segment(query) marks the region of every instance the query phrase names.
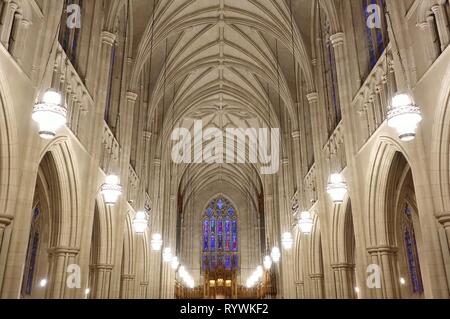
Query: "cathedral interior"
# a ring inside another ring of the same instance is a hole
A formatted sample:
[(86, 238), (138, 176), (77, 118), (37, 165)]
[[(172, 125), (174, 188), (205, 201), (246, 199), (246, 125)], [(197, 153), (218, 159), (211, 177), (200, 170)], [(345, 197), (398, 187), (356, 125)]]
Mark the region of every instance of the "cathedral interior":
[(450, 0), (0, 0), (0, 299), (449, 299), (450, 287)]

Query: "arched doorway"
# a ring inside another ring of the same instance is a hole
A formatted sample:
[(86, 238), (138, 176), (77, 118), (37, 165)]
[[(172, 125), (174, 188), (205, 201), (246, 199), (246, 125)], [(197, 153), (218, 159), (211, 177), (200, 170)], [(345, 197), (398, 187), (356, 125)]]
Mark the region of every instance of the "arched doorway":
[(400, 289), (402, 298), (424, 298), (424, 290), (419, 255), (419, 243), (422, 237), (421, 232), (418, 210), (416, 202), (413, 178), (411, 170), (404, 156), (398, 152), (394, 158), (393, 165), (390, 177), (391, 185), (387, 198), (387, 204), (394, 215), (395, 221), (395, 237), (397, 244), (398, 251), (399, 277)]
[(371, 242), (368, 251), (371, 260), (370, 264), (378, 266), (381, 270), (382, 284), (376, 289), (372, 289), (368, 292), (376, 295), (376, 297), (389, 299), (400, 298), (424, 298), (423, 276), (420, 264), (420, 254), (422, 242), (421, 228), (416, 200), (416, 195), (411, 167), (403, 154), (389, 144), (383, 142), (378, 150), (373, 172), (370, 198), (369, 221), (369, 234)]
[(56, 227), (52, 227), (52, 219), (55, 223), (55, 214), (59, 207), (58, 195), (59, 191), (59, 184), (56, 172), (56, 168), (51, 154), (47, 153), (44, 157), (39, 167), (38, 172), (33, 203), (32, 216), (25, 264), (21, 292), (21, 297), (27, 299), (34, 299), (45, 298), (48, 282), (50, 256), (48, 252), (51, 247), (51, 231)]

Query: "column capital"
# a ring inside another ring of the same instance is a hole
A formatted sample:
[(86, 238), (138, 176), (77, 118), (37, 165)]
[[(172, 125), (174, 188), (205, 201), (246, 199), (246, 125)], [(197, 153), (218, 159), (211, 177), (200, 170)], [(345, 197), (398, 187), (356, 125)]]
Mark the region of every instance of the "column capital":
[(92, 268), (99, 270), (101, 270), (112, 271), (114, 266), (110, 264), (97, 264), (92, 266), (94, 267)]
[(319, 96), (317, 92), (312, 92), (308, 94), (306, 95), (308, 96), (306, 96), (310, 104), (318, 102)]
[(130, 281), (135, 279), (136, 276), (131, 274), (124, 274), (121, 276), (122, 280), (130, 280)]
[(450, 226), (450, 212), (439, 212), (436, 217), (440, 224), (444, 226)]
[(108, 31), (102, 31), (101, 36), (102, 43), (109, 44), (107, 45), (113, 46), (116, 40), (116, 36), (115, 34)]
[(19, 7), (19, 5), (14, 1), (9, 1), (8, 6), (9, 8), (13, 10), (17, 10)]
[(129, 91), (126, 93), (126, 97), (129, 102), (135, 102), (137, 100), (138, 96), (139, 95), (131, 91)]
[(283, 158), (281, 162), (282, 162), (282, 164), (286, 166), (287, 165), (289, 165), (289, 159), (287, 158)]
[(331, 267), (332, 269), (337, 270), (352, 270), (356, 267), (355, 266), (354, 264), (346, 263), (338, 263), (336, 264), (332, 264)]
[(300, 139), (301, 135), (301, 132), (299, 131), (296, 131), (292, 132), (292, 137), (295, 139)]
[(309, 275), (310, 279), (315, 280), (319, 280), (324, 279), (324, 274), (311, 274)]
[(398, 249), (397, 247), (386, 245), (379, 245), (381, 246), (376, 246), (368, 248), (367, 250), (370, 255), (381, 253), (379, 254), (393, 254), (397, 253)]
[(343, 45), (344, 41), (345, 38), (344, 33), (340, 32), (337, 33), (330, 36), (331, 44), (332, 42), (333, 47), (337, 47), (338, 46)]
[(150, 141), (150, 140), (152, 136), (152, 132), (146, 131), (143, 132), (143, 137), (145, 141)]
[(0, 214), (0, 226), (5, 226), (5, 227), (9, 225), (12, 221), (15, 218), (12, 216), (8, 215), (4, 215)]
[(48, 250), (50, 255), (73, 255), (73, 256), (77, 255), (80, 251), (80, 249), (79, 248), (67, 247), (53, 247)]
[(441, 5), (439, 4), (435, 4), (431, 7), (431, 11), (436, 14), (440, 14), (442, 9)]

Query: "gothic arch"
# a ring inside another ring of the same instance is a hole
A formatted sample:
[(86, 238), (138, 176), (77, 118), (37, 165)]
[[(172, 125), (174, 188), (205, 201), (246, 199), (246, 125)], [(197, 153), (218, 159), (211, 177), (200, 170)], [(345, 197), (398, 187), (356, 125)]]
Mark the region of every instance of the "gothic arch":
[(355, 285), (355, 248), (356, 244), (352, 212), (351, 200), (348, 197), (342, 205), (336, 205), (334, 209), (332, 221), (332, 267), (334, 272), (335, 288), (336, 297), (340, 299), (343, 298), (355, 298), (355, 293), (354, 289)]
[(321, 299), (325, 297), (324, 276), (323, 253), (322, 241), (320, 220), (318, 215), (315, 213), (314, 219), (314, 223), (312, 231), (310, 235), (309, 248), (309, 254), (310, 258), (309, 263), (310, 272), (309, 270), (312, 288), (311, 292), (315, 295), (311, 296), (315, 299)]
[(17, 154), (16, 155), (17, 132), (16, 128), (12, 121), (14, 118), (14, 104), (10, 96), (9, 88), (7, 86), (4, 73), (0, 73), (0, 186), (0, 208), (3, 214), (13, 215), (12, 214), (11, 202), (7, 200), (11, 197), (11, 185), (16, 185), (16, 175), (13, 170), (11, 164)]
[(434, 116), (434, 125), (432, 135), (432, 147), (431, 151), (432, 159), (431, 164), (432, 170), (437, 176), (436, 180), (432, 180), (433, 184), (438, 184), (432, 189), (435, 189), (435, 197), (437, 211), (442, 214), (450, 212), (450, 124), (450, 67), (448, 67), (442, 85), (442, 89), (437, 104), (437, 110)]
[(124, 234), (123, 249), (122, 254), (121, 277), (121, 288), (120, 294), (121, 298), (126, 299), (132, 298), (133, 289), (131, 288), (135, 282), (135, 260), (136, 255), (135, 250), (135, 240), (134, 233), (132, 225), (132, 211), (129, 211), (126, 216)]
[(54, 244), (60, 247), (77, 247), (80, 241), (81, 235), (81, 226), (80, 228), (81, 219), (79, 213), (79, 191), (78, 172), (74, 156), (67, 142), (67, 137), (59, 137), (52, 141), (41, 153), (40, 157), (41, 161), (48, 155), (51, 159), (53, 173), (51, 182), (58, 186), (56, 195), (58, 199), (58, 212), (54, 224), (55, 233), (54, 234), (55, 238)]
[(91, 290), (90, 297), (96, 299), (109, 298), (109, 288), (111, 277), (111, 273), (113, 266), (113, 259), (112, 244), (114, 240), (110, 210), (104, 203), (101, 195), (98, 195), (95, 204), (92, 229), (90, 260), (89, 268), (90, 266), (89, 286)]

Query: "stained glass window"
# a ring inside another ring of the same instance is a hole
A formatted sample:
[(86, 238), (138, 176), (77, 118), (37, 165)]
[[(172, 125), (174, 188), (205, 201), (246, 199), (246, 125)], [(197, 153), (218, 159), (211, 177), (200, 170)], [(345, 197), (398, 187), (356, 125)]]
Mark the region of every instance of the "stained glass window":
[(204, 270), (208, 269), (213, 270), (217, 268), (234, 269), (238, 268), (239, 264), (237, 255), (238, 251), (238, 221), (236, 212), (227, 199), (220, 197), (212, 201), (206, 209), (203, 216), (203, 248), (202, 265)]
[(37, 259), (40, 240), (40, 221), (41, 211), (38, 205), (33, 211), (32, 220), (26, 259), (25, 266), (23, 289), (22, 290), (26, 295), (30, 295), (32, 293), (36, 264)]
[(319, 7), (319, 11), (321, 30), (320, 28), (321, 33), (323, 54), (323, 83), (326, 94), (328, 130), (329, 134), (332, 134), (342, 118), (340, 100), (338, 88), (337, 71), (334, 49), (331, 40), (332, 31), (330, 22), (325, 12)]
[(407, 204), (403, 216), (403, 237), (406, 255), (407, 264), (413, 291), (415, 293), (420, 293), (424, 292), (422, 279), (421, 274), (420, 264), (418, 256), (418, 252), (416, 239), (413, 222), (413, 212), (412, 208)]
[[(386, 0), (362, 0), (362, 7), (364, 18), (366, 31), (370, 65), (370, 70), (374, 67), (386, 48), (389, 41), (387, 28), (386, 13)], [(377, 17), (381, 23), (381, 28), (373, 28), (366, 22), (372, 19), (372, 14), (378, 14), (381, 16)], [(372, 6), (379, 11), (367, 10), (371, 8), (368, 6)]]
[[(62, 22), (60, 26), (59, 37), (59, 41), (67, 56), (74, 66), (76, 67), (76, 58), (80, 36), (80, 28), (74, 27), (69, 27), (68, 23), (66, 23), (68, 21), (72, 14), (77, 14), (77, 12), (70, 12), (66, 10), (65, 11), (62, 18), (63, 24)], [(83, 4), (83, 0), (65, 0), (65, 8), (68, 8), (71, 4), (75, 4), (79, 6), (82, 11), (84, 7)], [(76, 18), (81, 18), (80, 16)], [(80, 15), (82, 14), (80, 11)]]

